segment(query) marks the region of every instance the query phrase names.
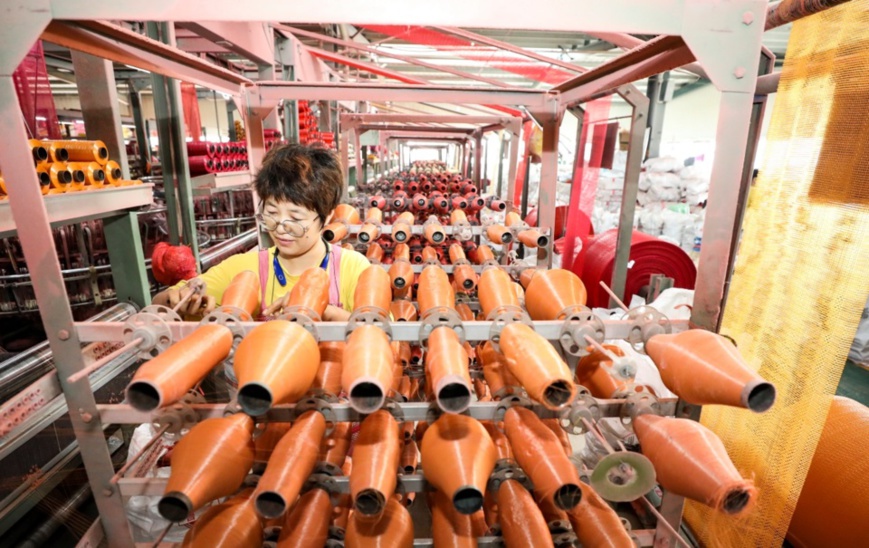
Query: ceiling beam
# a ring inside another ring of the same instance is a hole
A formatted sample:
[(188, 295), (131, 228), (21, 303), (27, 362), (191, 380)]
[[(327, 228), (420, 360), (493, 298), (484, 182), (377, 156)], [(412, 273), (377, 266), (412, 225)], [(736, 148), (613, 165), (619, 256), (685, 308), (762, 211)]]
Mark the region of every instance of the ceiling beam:
[(371, 54), (395, 59), (406, 63), (457, 76), (467, 79), (486, 83), (497, 87), (508, 88), (513, 87), (508, 84), (498, 80), (475, 75), (448, 67), (434, 64), (410, 57), (384, 51), (352, 41), (344, 40), (284, 25), (275, 25), (276, 29), (301, 37), (317, 40), (348, 48), (366, 52)]

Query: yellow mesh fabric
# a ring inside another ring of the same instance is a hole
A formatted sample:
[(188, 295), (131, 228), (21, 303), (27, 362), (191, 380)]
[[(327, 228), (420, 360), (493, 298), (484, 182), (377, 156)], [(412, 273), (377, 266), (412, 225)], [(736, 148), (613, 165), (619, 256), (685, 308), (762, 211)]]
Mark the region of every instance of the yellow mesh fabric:
[[(697, 503), (687, 504), (686, 519), (706, 546), (781, 546), (813, 455), (869, 290), (869, 118), (869, 0), (856, 0), (794, 24), (770, 126), (767, 151), (746, 213), (741, 243), (721, 332), (733, 337), (749, 363), (778, 388), (776, 405), (765, 414), (712, 406), (703, 409), (702, 422), (721, 436), (738, 470), (754, 480), (759, 491), (758, 504), (750, 515), (735, 520)], [(865, 440), (852, 439), (854, 457), (865, 456)]]

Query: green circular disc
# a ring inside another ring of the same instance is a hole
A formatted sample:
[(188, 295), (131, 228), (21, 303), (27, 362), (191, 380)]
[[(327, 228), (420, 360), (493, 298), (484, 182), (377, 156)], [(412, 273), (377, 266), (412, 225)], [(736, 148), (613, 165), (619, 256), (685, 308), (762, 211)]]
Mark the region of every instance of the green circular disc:
[(639, 453), (622, 451), (605, 456), (595, 467), (590, 478), (590, 486), (604, 499), (613, 502), (627, 502), (635, 500), (644, 495), (654, 487), (656, 482), (656, 472), (650, 460)]

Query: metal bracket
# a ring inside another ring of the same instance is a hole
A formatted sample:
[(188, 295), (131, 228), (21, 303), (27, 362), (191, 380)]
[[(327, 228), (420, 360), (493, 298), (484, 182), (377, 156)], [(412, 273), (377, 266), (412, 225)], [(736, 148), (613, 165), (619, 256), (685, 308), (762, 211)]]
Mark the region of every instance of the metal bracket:
[[(146, 360), (152, 359), (169, 348), (173, 342), (171, 330), (167, 323), (167, 319), (172, 317), (164, 311), (156, 309), (152, 312), (140, 312), (128, 318), (124, 323), (123, 335), (125, 344), (141, 337), (142, 341), (138, 346), (137, 357)], [(160, 307), (173, 314), (171, 310), (164, 307)]]
[(419, 334), (419, 342), (424, 352), (428, 350), (428, 339), (431, 333), (438, 327), (447, 327), (455, 331), (458, 336), (461, 343), (465, 343), (465, 335), (462, 321), (455, 309), (447, 307), (435, 307), (425, 312), (425, 316), (421, 322)]
[(653, 336), (659, 334), (670, 334), (672, 331), (672, 326), (668, 318), (656, 309), (649, 306), (645, 305), (629, 310), (621, 319), (631, 321), (631, 329), (627, 340), (637, 352), (645, 353), (645, 343)]
[(184, 430), (188, 431), (199, 422), (199, 415), (190, 405), (205, 403), (205, 399), (199, 394), (195, 392), (188, 392), (180, 401), (175, 403), (160, 410), (153, 420), (153, 422), (159, 429), (165, 426), (168, 426), (166, 433), (180, 435)]
[(220, 310), (214, 310), (200, 321), (199, 325), (211, 325), (216, 324), (225, 326), (231, 331), (233, 339), (231, 350), (223, 362), (232, 366), (235, 353), (246, 333), (240, 319), (234, 315), (226, 313)]
[(503, 459), (497, 462), (493, 471), (489, 477), (486, 488), (487, 492), (496, 493), (505, 480), (514, 480), (518, 482), (529, 491), (533, 491), (533, 485), (530, 479), (527, 475), (514, 461)]
[(367, 306), (356, 309), (351, 315), (345, 328), (345, 337), (349, 338), (350, 334), (360, 325), (373, 325), (378, 327), (385, 331), (390, 341), (392, 340), (392, 331), (390, 323), (388, 319), (388, 312), (378, 307)]
[(319, 474), (313, 473), (306, 480), (301, 491), (302, 494), (313, 489), (318, 488), (328, 493), (333, 507), (338, 505), (342, 494), (341, 490), (334, 477), (326, 474)]
[(585, 434), (588, 430), (583, 423), (583, 419), (593, 423), (601, 418), (601, 413), (600, 408), (596, 400), (585, 387), (578, 387), (577, 396), (573, 403), (563, 411), (559, 420), (561, 426), (568, 434), (575, 435)]
[(492, 322), (489, 333), (489, 340), (497, 352), (501, 352), (499, 343), (500, 341), (500, 335), (504, 327), (512, 323), (523, 323), (534, 329), (533, 323), (527, 313), (519, 307), (509, 305), (504, 306), (500, 306), (490, 312), (486, 320)]
[(662, 415), (662, 411), (661, 406), (656, 396), (641, 386), (637, 386), (637, 390), (632, 392), (625, 397), (625, 401), (620, 410), (620, 419), (623, 424), (629, 424), (640, 415), (647, 414)]
[(584, 357), (590, 354), (587, 349), (589, 344), (584, 337), (588, 336), (602, 344), (605, 339), (605, 326), (602, 320), (588, 308), (580, 305), (567, 308), (560, 313), (559, 318), (564, 316), (564, 323), (559, 332), (559, 340), (563, 349), (567, 354), (577, 357)]
[(287, 321), (298, 324), (305, 329), (318, 341), (320, 340), (319, 334), (315, 322), (321, 321), (319, 315), (312, 310), (306, 307), (294, 306), (286, 309), (277, 319), (281, 319)]
[(303, 414), (309, 411), (316, 411), (323, 415), (326, 422), (326, 436), (330, 435), (334, 429), (337, 419), (334, 411), (330, 403), (324, 399), (316, 397), (309, 397), (298, 402), (294, 409), (295, 416), (294, 420), (299, 418)]
[(494, 424), (503, 423), (506, 412), (512, 407), (519, 406), (531, 410), (534, 404), (531, 400), (521, 395), (513, 394), (499, 401), (494, 413), (493, 420)]

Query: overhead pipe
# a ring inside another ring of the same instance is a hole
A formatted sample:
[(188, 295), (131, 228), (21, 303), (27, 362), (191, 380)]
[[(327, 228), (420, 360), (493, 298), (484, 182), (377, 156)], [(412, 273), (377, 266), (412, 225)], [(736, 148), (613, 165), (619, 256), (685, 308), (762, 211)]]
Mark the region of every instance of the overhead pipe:
[(165, 493), (158, 503), (158, 511), (163, 518), (173, 523), (187, 519), (188, 515), (215, 499), (230, 495), (238, 489), (252, 466), (255, 452), (253, 439), (254, 421), (242, 412), (227, 417), (206, 419), (196, 425), (178, 441), (172, 452), (170, 475), (166, 485)]
[(203, 271), (207, 271), (213, 266), (221, 262), (230, 256), (234, 255), (251, 248), (256, 244), (258, 236), (257, 229), (253, 228), (211, 247), (205, 250), (200, 253), (200, 264)]

